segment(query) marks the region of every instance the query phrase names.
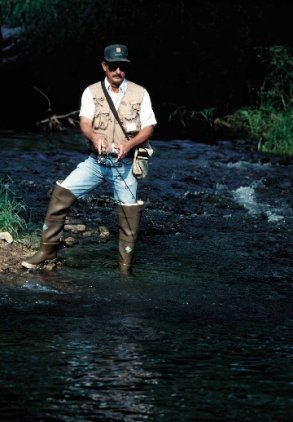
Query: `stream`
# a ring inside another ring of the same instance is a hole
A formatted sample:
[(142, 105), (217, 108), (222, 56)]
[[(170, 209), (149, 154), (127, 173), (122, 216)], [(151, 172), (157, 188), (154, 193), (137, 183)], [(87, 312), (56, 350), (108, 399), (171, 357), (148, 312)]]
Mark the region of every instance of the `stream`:
[[(0, 421), (136, 421), (288, 421), (293, 414), (292, 332), (292, 159), (259, 153), (251, 140), (219, 140), (211, 144), (185, 140), (152, 140), (155, 153), (150, 164), (150, 176), (140, 182), (139, 197), (146, 202), (131, 276), (125, 277), (118, 272), (118, 233), (109, 188), (98, 190), (77, 205), (78, 216), (91, 218), (91, 224), (108, 226), (111, 236), (105, 241), (89, 240), (61, 250), (60, 255), (66, 264), (53, 271), (24, 271), (18, 274), (0, 274)], [(6, 177), (19, 198), (26, 201), (31, 208), (33, 220), (40, 221), (48, 203), (47, 191), (56, 179), (66, 176), (84, 156), (85, 145), (79, 134), (36, 134), (11, 132), (0, 134), (0, 144), (2, 153), (1, 176)]]

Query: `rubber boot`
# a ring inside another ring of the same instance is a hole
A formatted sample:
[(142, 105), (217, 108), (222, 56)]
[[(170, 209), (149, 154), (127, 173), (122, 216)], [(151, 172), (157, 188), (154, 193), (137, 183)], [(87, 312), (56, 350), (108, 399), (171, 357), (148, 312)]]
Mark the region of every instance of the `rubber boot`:
[(141, 214), (143, 206), (143, 201), (139, 201), (138, 203), (129, 205), (123, 204), (117, 204), (117, 214), (119, 229), (119, 267), (120, 271), (127, 274), (130, 271), (135, 250), (138, 233)]
[(51, 198), (49, 203), (42, 234), (41, 236), (40, 249), (33, 256), (22, 262), (22, 267), (31, 268), (42, 264), (46, 261), (55, 259), (57, 256), (57, 251), (60, 243), (60, 239), (64, 226), (66, 217), (72, 204), (75, 202), (76, 198), (71, 192), (70, 190), (64, 188), (57, 184), (56, 184), (52, 192)]

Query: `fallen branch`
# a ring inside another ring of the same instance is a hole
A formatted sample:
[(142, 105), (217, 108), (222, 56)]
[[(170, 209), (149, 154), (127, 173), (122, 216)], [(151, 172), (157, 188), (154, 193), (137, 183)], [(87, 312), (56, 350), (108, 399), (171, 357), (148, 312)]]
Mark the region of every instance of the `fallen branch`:
[[(34, 86), (32, 87), (37, 90), (42, 96), (44, 96), (48, 103), (48, 111), (49, 117), (38, 122), (35, 124), (39, 127), (41, 127), (44, 129), (63, 131), (65, 128), (64, 123), (66, 123), (70, 126), (74, 127), (79, 126), (79, 120), (78, 118), (79, 110), (73, 111), (65, 114), (59, 115), (53, 114), (52, 111), (51, 102), (48, 96), (41, 90), (38, 87)], [(62, 120), (65, 121), (66, 122), (62, 122)], [(76, 118), (73, 117), (76, 116)]]
[(39, 127), (46, 127), (50, 130), (57, 130), (61, 131), (65, 129), (64, 124), (65, 123), (60, 120), (65, 120), (69, 125), (73, 127), (77, 127), (79, 125), (79, 121), (78, 118), (75, 119), (70, 116), (78, 116), (79, 110), (78, 110), (62, 115), (58, 115), (54, 114), (49, 117), (38, 122), (35, 124)]
[[(226, 116), (222, 118), (216, 118), (214, 121), (214, 125), (217, 127), (222, 127), (231, 128), (234, 126), (228, 121), (230, 120), (230, 116)], [(228, 120), (225, 120), (226, 119)]]

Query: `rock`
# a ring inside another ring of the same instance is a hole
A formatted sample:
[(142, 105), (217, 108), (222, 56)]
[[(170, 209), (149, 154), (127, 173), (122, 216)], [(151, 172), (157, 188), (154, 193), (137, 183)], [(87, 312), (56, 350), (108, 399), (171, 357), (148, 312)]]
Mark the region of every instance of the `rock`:
[(68, 224), (64, 226), (64, 230), (74, 232), (72, 233), (77, 233), (84, 232), (86, 230), (86, 226), (84, 224), (80, 224), (72, 225)]
[(12, 243), (13, 242), (13, 238), (11, 234), (8, 232), (0, 232), (0, 240), (4, 240), (8, 243)]
[(76, 239), (73, 237), (68, 237), (63, 240), (65, 241), (63, 241), (66, 246), (72, 246), (76, 243)]
[(110, 234), (109, 229), (105, 226), (99, 226), (98, 231), (99, 229), (99, 235), (101, 238), (105, 238), (110, 236)]

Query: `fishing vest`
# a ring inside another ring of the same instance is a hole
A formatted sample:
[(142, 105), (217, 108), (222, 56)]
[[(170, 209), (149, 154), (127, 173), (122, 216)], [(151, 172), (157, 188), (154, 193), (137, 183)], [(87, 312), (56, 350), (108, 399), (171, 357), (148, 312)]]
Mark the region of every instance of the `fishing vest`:
[[(95, 105), (95, 113), (92, 125), (96, 133), (107, 142), (107, 151), (110, 152), (117, 146), (126, 143), (127, 140), (119, 124), (113, 114), (110, 108), (102, 89), (101, 82), (97, 82), (89, 87), (92, 94)], [(127, 89), (123, 96), (117, 111), (123, 126), (130, 138), (135, 136), (141, 129), (140, 115), (140, 111), (145, 89), (139, 85), (129, 81), (127, 81)]]

